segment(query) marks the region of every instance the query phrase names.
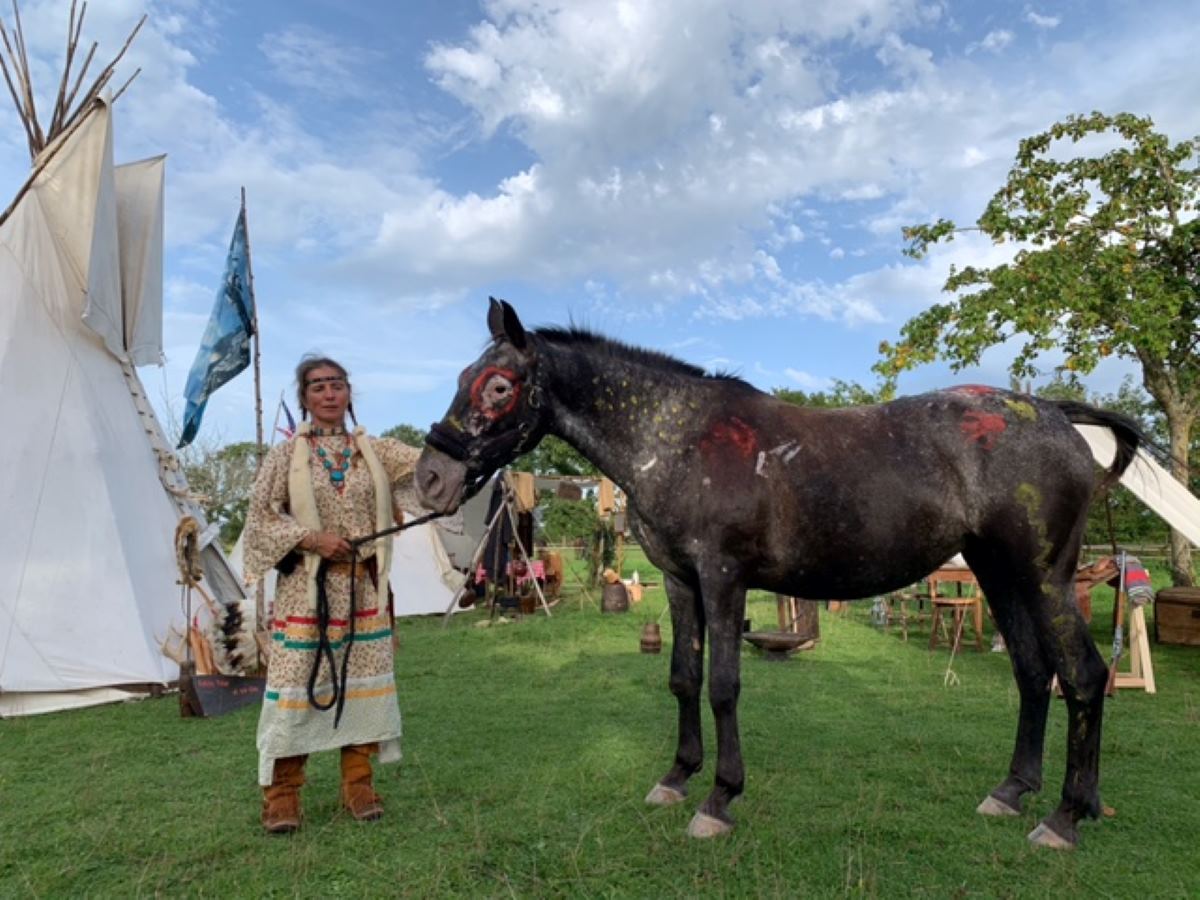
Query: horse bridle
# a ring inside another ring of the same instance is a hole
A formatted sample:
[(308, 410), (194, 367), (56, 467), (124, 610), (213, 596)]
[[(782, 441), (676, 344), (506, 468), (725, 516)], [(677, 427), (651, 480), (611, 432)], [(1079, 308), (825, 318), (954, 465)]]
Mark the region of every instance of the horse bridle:
[[(514, 428), (488, 438), (473, 437), (458, 425), (443, 421), (432, 424), (426, 438), (426, 444), (463, 464), (466, 470), (460, 504), (473, 497), (488, 481), (495, 470), (528, 450), (537, 433), (534, 423), (522, 421)], [(542, 402), (542, 389), (536, 378), (536, 372), (528, 393), (527, 406), (533, 410), (539, 410)], [(497, 463), (490, 462), (497, 459), (502, 460)]]

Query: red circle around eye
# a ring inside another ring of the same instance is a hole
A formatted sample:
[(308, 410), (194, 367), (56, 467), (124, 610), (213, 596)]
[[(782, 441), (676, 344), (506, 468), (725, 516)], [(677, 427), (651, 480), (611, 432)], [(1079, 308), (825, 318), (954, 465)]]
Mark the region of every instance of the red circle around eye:
[[(488, 419), (494, 420), (508, 414), (514, 409), (520, 394), (520, 385), (514, 372), (496, 367), (488, 367), (482, 371), (472, 384), (471, 391), (471, 407), (480, 412)], [(512, 389), (503, 407), (489, 407), (485, 405), (483, 394), (488, 382), (495, 376), (501, 377), (508, 381)]]

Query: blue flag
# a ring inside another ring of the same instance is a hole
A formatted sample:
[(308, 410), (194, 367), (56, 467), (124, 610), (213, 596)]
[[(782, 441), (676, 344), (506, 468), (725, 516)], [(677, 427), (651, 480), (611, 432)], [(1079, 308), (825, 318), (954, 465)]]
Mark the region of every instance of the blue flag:
[(245, 208), (239, 214), (227, 258), (222, 286), (217, 294), (212, 314), (188, 377), (184, 394), (186, 401), (182, 432), (178, 445), (180, 449), (193, 441), (199, 428), (208, 399), (211, 394), (250, 365), (250, 341), (254, 332), (255, 312), (250, 286), (248, 248), (246, 236)]

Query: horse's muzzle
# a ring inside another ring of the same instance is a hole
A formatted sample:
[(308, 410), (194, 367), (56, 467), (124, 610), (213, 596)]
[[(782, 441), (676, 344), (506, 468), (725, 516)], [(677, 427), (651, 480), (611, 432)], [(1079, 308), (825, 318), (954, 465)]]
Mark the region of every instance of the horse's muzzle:
[(439, 450), (427, 446), (418, 461), (415, 473), (415, 484), (419, 500), (424, 507), (444, 515), (455, 512), (462, 503), (467, 472), (465, 464), (451, 458)]

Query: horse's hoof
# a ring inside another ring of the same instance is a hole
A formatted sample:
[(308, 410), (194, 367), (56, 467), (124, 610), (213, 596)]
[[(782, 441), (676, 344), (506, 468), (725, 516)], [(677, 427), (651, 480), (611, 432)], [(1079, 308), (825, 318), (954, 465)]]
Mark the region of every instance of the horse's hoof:
[(727, 822), (699, 811), (697, 811), (688, 826), (688, 833), (690, 837), (703, 839), (719, 836), (730, 832), (733, 827), (732, 823)]
[(1040, 823), (1028, 836), (1028, 840), (1036, 846), (1040, 846), (1058, 850), (1075, 850), (1075, 844), (1060, 836), (1044, 823)]
[(988, 816), (1019, 816), (1020, 812), (992, 795), (988, 795), (977, 807), (977, 813)]
[(660, 783), (657, 783), (645, 798), (645, 802), (649, 805), (663, 807), (675, 805), (682, 802), (685, 798), (685, 793)]

